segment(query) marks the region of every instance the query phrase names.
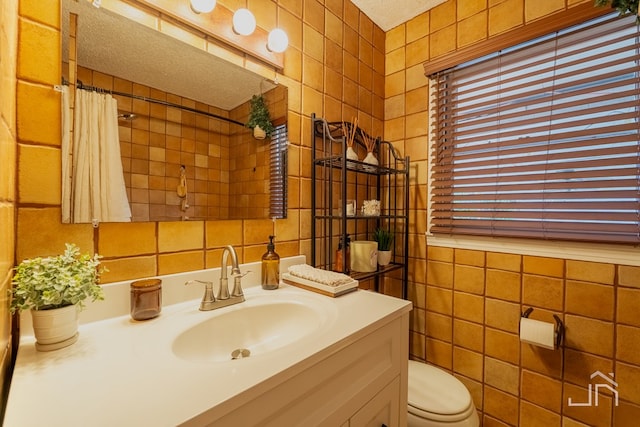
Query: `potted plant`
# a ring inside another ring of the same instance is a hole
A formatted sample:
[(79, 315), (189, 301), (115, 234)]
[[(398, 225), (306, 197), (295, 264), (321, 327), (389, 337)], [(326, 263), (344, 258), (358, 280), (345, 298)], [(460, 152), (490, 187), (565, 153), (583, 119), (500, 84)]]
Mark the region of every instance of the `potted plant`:
[(93, 301), (104, 299), (102, 288), (98, 285), (100, 274), (107, 269), (99, 268), (101, 257), (96, 254), (92, 257), (80, 254), (80, 250), (74, 244), (66, 244), (66, 249), (62, 255), (24, 260), (15, 268), (10, 293), (12, 297), (10, 308), (12, 313), (30, 309), (32, 316), (37, 349), (43, 351), (58, 349), (73, 344), (78, 338), (78, 311), (84, 308), (84, 301), (89, 298)]
[(266, 137), (270, 137), (275, 128), (274, 127), (271, 121), (268, 108), (264, 98), (262, 95), (254, 95), (250, 101), (250, 110), (249, 119), (246, 125), (249, 128), (253, 129), (255, 139), (263, 139)]
[(385, 266), (389, 264), (391, 259), (391, 253), (393, 238), (394, 238), (393, 234), (390, 230), (382, 228), (377, 228), (374, 233), (374, 239), (378, 244), (378, 265)]
[(605, 6), (610, 5), (610, 7), (616, 9), (621, 15), (632, 14), (637, 15), (636, 20), (637, 23), (640, 24), (640, 15), (638, 15), (638, 10), (639, 0), (595, 0), (595, 6)]

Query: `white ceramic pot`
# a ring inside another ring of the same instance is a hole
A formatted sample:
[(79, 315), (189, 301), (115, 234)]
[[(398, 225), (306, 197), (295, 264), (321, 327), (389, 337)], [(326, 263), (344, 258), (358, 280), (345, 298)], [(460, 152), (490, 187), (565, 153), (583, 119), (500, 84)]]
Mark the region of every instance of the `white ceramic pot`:
[(254, 138), (261, 140), (266, 138), (266, 132), (258, 125), (256, 125), (253, 130), (253, 134)]
[(78, 326), (78, 307), (74, 305), (64, 307), (55, 309), (43, 310), (31, 310), (34, 333), (37, 343), (37, 349), (43, 351), (60, 348), (73, 344), (77, 340)]
[(346, 155), (347, 159), (357, 161), (359, 161), (358, 155), (357, 154), (353, 148), (354, 147), (347, 147), (346, 151)]
[(392, 252), (391, 250), (384, 251), (382, 250), (378, 250), (378, 264), (381, 266), (385, 266), (389, 264), (391, 260), (391, 256)]
[[(373, 152), (369, 152), (363, 160), (363, 162), (368, 164), (371, 165), (377, 166), (379, 163)], [(365, 169), (372, 171), (376, 169), (374, 168), (369, 166), (365, 166)]]

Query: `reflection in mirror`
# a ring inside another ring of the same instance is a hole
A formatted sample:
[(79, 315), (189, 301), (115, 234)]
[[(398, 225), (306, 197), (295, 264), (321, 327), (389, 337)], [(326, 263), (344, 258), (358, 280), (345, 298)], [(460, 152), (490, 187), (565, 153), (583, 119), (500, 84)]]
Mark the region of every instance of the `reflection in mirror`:
[[(286, 216), (287, 88), (225, 61), (213, 55), (105, 9), (92, 7), (90, 2), (65, 0), (63, 4), (63, 74), (72, 87), (74, 82), (98, 91), (113, 93), (118, 103), (118, 131), (125, 184), (133, 221), (142, 221), (269, 218)], [(270, 139), (256, 140), (245, 126), (249, 115), (249, 100), (256, 92), (264, 95), (276, 130)], [(78, 16), (70, 19), (70, 13)]]

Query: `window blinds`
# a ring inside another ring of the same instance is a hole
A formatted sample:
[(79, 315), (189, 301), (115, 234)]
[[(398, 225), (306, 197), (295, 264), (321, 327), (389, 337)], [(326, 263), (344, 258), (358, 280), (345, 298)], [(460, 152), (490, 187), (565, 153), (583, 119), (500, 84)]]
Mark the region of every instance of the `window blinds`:
[(286, 189), (287, 169), (287, 147), (288, 143), (287, 124), (277, 125), (271, 136), (270, 153), (270, 218), (285, 218), (287, 209), (287, 196)]
[(430, 231), (434, 233), (463, 234), (636, 243), (640, 242), (640, 121), (639, 34), (634, 17), (620, 18), (612, 14), (433, 75), (431, 82), (435, 100), (432, 104), (433, 133), (431, 138), (432, 174)]

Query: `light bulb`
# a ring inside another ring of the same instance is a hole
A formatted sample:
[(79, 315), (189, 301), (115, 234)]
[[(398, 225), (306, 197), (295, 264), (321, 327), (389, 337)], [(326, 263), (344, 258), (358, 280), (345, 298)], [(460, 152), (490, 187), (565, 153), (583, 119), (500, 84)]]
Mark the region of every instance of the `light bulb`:
[(215, 8), (216, 4), (216, 0), (190, 0), (192, 10), (196, 13), (209, 13)]
[(252, 12), (245, 8), (241, 8), (236, 11), (233, 16), (233, 28), (236, 33), (245, 36), (247, 36), (253, 33), (256, 27), (256, 20)]
[(271, 31), (268, 36), (268, 41), (267, 46), (269, 50), (278, 53), (284, 52), (288, 46), (288, 37), (285, 31), (281, 29), (277, 28)]

